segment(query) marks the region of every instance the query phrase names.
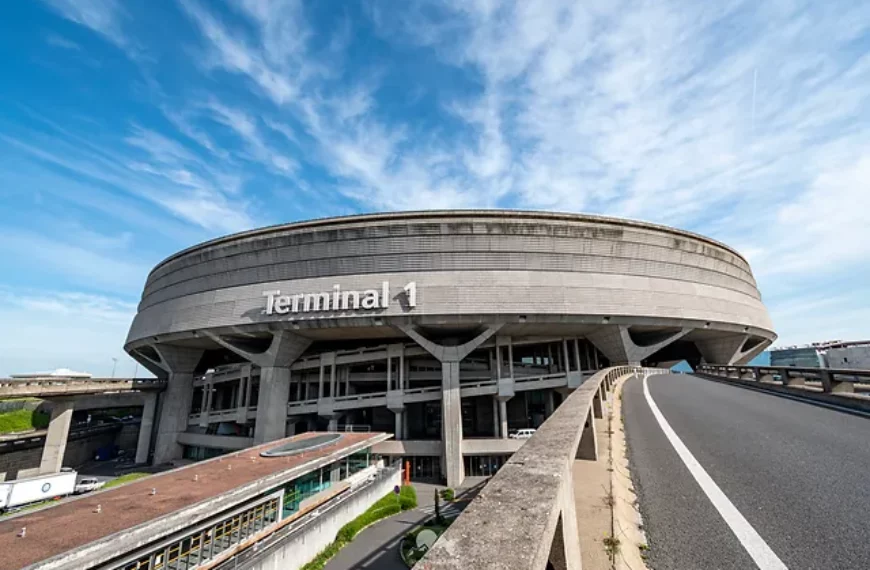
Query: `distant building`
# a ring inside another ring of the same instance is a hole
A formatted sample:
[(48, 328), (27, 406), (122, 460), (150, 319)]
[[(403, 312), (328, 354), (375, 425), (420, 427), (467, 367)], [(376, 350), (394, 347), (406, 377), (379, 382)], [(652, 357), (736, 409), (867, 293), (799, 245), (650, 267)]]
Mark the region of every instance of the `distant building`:
[(870, 369), (870, 341), (842, 341), (836, 340), (813, 343), (808, 345), (774, 348), (770, 350), (771, 366), (860, 369)]
[(85, 372), (78, 372), (64, 368), (60, 368), (50, 372), (43, 372), (19, 374), (12, 374), (10, 378), (17, 379), (57, 378), (65, 378), (74, 379), (91, 378), (92, 374)]

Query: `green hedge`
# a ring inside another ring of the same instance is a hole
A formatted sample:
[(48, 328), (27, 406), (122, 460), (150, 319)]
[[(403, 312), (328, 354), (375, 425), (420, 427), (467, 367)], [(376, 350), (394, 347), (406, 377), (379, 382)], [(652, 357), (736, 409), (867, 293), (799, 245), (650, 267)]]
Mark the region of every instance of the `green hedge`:
[(339, 529), (335, 540), (331, 543), (312, 560), (303, 566), (301, 570), (319, 570), (347, 544), (353, 540), (358, 533), (366, 527), (382, 519), (406, 510), (414, 509), (417, 505), (417, 499), (415, 490), (411, 485), (401, 486), (399, 498), (392, 492), (378, 500), (362, 514)]
[(0, 413), (0, 434), (27, 431), (33, 429), (42, 429), (47, 427), (50, 419), (50, 414), (43, 412), (34, 410), (22, 409), (4, 413)]

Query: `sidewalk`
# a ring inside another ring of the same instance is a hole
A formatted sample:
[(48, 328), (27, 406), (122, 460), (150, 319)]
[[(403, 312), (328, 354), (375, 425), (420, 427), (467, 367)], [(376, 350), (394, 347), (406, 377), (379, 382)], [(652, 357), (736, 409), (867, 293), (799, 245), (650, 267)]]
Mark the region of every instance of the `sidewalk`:
[[(418, 496), (418, 507), (412, 510), (403, 512), (381, 521), (369, 527), (362, 532), (348, 545), (344, 548), (325, 566), (323, 570), (408, 570), (399, 554), (399, 542), (404, 535), (430, 517), (434, 510), (434, 492), (445, 487), (423, 483), (413, 483)], [(451, 510), (461, 511), (469, 502), (462, 500), (450, 506)], [(479, 489), (459, 489), (460, 498), (470, 496)], [(442, 503), (446, 508), (448, 504)]]

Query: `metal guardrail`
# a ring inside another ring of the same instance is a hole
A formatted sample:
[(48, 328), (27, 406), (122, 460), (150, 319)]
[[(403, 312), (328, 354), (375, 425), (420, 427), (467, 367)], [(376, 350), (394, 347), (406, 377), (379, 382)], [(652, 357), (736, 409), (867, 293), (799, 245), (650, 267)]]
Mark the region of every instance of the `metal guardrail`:
[(837, 369), (823, 368), (718, 365), (704, 364), (697, 367), (696, 371), (702, 373), (720, 377), (755, 381), (761, 383), (777, 383), (787, 387), (804, 387), (807, 382), (817, 382), (821, 387), (822, 393), (839, 394), (855, 393), (855, 384), (870, 384), (870, 370)]
[(597, 459), (597, 443), (593, 418), (603, 416), (603, 402), (617, 379), (628, 374), (670, 372), (666, 370), (622, 366), (605, 369), (586, 379), (556, 410), (492, 478), (478, 496), (456, 520), (416, 567), (425, 570), (499, 570), (509, 568), (515, 570), (544, 570), (549, 562), (556, 568), (577, 568), (581, 565), (574, 497), (573, 466), (575, 459)]

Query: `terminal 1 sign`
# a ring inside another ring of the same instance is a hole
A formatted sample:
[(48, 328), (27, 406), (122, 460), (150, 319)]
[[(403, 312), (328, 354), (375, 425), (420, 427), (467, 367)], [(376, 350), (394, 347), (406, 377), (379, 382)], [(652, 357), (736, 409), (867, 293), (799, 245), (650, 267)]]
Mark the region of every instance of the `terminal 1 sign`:
[[(339, 284), (334, 285), (331, 292), (307, 293), (302, 293), (290, 295), (282, 294), (280, 290), (264, 291), (263, 295), (266, 299), (266, 306), (264, 311), (266, 315), (279, 315), (312, 312), (359, 310), (387, 309), (391, 301), (389, 281), (382, 281), (380, 289), (354, 290), (342, 290)], [(403, 287), (401, 295), (405, 298), (405, 306), (412, 308), (416, 307), (416, 282), (409, 282)]]

